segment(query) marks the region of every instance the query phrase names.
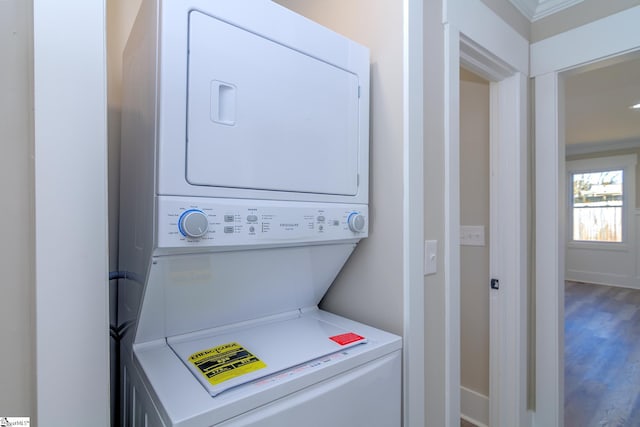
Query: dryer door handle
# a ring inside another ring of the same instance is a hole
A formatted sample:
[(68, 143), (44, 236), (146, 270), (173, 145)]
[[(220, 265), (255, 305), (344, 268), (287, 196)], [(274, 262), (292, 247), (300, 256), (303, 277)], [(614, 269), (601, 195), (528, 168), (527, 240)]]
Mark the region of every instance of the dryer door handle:
[(235, 85), (215, 80), (211, 81), (211, 106), (210, 117), (213, 122), (219, 123), (225, 125), (234, 126), (236, 121), (236, 94), (237, 90)]

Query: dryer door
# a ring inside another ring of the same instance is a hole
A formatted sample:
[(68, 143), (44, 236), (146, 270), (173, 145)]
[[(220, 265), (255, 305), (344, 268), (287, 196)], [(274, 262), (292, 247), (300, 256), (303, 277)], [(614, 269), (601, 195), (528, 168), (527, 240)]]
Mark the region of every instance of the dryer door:
[(279, 191), (344, 195), (356, 195), (358, 186), (358, 132), (359, 86), (358, 77), (352, 73), (270, 40), (197, 11), (191, 11), (189, 23), (187, 150), (186, 180), (194, 185)]

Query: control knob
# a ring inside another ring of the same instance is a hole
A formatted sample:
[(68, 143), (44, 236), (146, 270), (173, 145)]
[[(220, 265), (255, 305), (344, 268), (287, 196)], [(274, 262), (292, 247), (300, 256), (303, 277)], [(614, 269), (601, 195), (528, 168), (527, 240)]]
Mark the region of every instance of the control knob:
[(347, 220), (347, 224), (349, 229), (353, 232), (358, 233), (363, 231), (365, 227), (365, 217), (361, 214), (357, 212), (352, 212), (349, 216)]
[(181, 234), (186, 237), (193, 238), (201, 238), (208, 232), (208, 220), (207, 216), (203, 211), (196, 209), (191, 209), (184, 212), (180, 217), (178, 223), (178, 227)]

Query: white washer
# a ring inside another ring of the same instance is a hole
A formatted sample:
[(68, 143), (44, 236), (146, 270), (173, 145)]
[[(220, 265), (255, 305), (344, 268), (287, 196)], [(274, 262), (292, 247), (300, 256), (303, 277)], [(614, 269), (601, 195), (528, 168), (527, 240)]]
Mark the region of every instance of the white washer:
[(144, 0), (125, 50), (123, 92), (120, 238), (120, 268), (128, 277), (119, 284), (118, 323), (122, 336), (120, 355), (120, 411), (121, 425), (180, 426), (366, 426), (393, 427), (401, 424), (401, 337), (319, 310), (318, 304), (361, 238), (368, 237), (368, 184), (369, 66), (367, 49), (267, 0), (232, 2), (224, 0)]

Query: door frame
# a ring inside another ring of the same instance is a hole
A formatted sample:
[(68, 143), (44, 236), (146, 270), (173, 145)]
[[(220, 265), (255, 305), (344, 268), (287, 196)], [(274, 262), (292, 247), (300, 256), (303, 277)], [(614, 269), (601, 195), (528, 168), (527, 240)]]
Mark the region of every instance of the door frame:
[[(107, 124), (105, 0), (79, 2), (70, 0), (53, 3), (45, 0), (33, 0), (33, 130), (35, 229), (35, 355), (31, 355), (35, 368), (36, 403), (35, 421), (40, 425), (66, 425), (72, 418), (74, 425), (110, 426), (108, 286)], [(66, 392), (60, 393), (62, 383)]]
[(491, 230), (492, 252), (491, 275), (500, 280), (501, 290), (492, 292), (490, 307), (491, 346), (490, 361), (490, 425), (494, 427), (515, 425), (526, 427), (531, 423), (527, 408), (527, 129), (527, 80), (529, 68), (529, 42), (478, 0), (448, 1), (443, 19), (445, 40), (445, 244), (445, 296), (446, 422), (447, 426), (459, 425), (460, 409), (460, 145), (459, 135), (460, 125), (459, 69), (461, 64), (493, 82), (490, 86), (491, 148), (492, 224), (501, 224)]
[(564, 425), (564, 303), (565, 243), (566, 211), (563, 73), (603, 61), (616, 61), (626, 54), (640, 50), (640, 34), (637, 30), (637, 24), (640, 20), (640, 5), (538, 42), (531, 45), (531, 75), (535, 80), (535, 180), (536, 230), (535, 234), (536, 342), (535, 360), (536, 370), (536, 411), (534, 417), (534, 426), (556, 427)]
[(424, 408), (425, 396), (425, 340), (423, 264), (424, 208), (423, 134), (424, 120), (424, 80), (423, 59), (424, 43), (423, 0), (403, 0), (404, 37), (403, 42), (403, 166), (403, 185), (404, 189), (403, 216), (403, 300), (403, 426), (425, 426), (425, 412)]

